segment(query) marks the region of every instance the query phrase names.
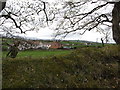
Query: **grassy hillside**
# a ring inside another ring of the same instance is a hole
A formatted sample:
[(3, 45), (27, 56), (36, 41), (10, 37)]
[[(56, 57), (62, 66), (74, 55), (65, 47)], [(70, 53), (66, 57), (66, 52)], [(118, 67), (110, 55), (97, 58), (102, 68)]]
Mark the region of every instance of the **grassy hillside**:
[(92, 47), (80, 48), (74, 51), (69, 54), (65, 55), (53, 56), (41, 58), (28, 58), (30, 57), (24, 58), (8, 59), (3, 60), (3, 88), (49, 88), (47, 87), (56, 88), (117, 88), (119, 87), (118, 82), (119, 81), (118, 76), (119, 75), (118, 68), (118, 62), (120, 59), (120, 46), (114, 45), (116, 46), (107, 46), (103, 48), (94, 48)]
[[(18, 59), (19, 58), (24, 58), (22, 59), (27, 58), (37, 58), (44, 57), (48, 57), (56, 55), (65, 55), (70, 53), (71, 52), (73, 51), (71, 50), (28, 50), (24, 51), (19, 51), (19, 52), (16, 58)], [(6, 53), (7, 55), (8, 51), (3, 51), (2, 54), (3, 52), (2, 56), (4, 60), (6, 57)]]

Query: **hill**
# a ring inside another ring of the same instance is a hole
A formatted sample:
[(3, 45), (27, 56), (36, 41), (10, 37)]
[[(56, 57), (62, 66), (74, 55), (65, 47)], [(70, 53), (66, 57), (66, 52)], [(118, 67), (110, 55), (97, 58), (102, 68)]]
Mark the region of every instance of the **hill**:
[(69, 54), (65, 55), (55, 56), (46, 57), (42, 58), (29, 58), (29, 57), (10, 59), (12, 58), (7, 58), (3, 60), (3, 88), (119, 88), (119, 79), (118, 77), (119, 73), (118, 63), (120, 59), (120, 46), (116, 45), (112, 45), (110, 46), (106, 46), (102, 48), (89, 47), (79, 48)]
[[(25, 44), (34, 43), (34, 42), (38, 43), (49, 44), (52, 42), (59, 42), (63, 47), (61, 48), (67, 48), (68, 49), (73, 48), (71, 49), (82, 47), (102, 47), (103, 45), (101, 43), (88, 41), (78, 40), (56, 40), (58, 39), (54, 40), (52, 40), (46, 39), (48, 40), (39, 39), (37, 40), (29, 39), (18, 37), (15, 38), (3, 37), (2, 40), (3, 47), (2, 45), (3, 52), (4, 51), (8, 50), (8, 45), (7, 47), (6, 43), (12, 44), (16, 41), (20, 41), (21, 43), (21, 45), (19, 46), (25, 47)], [(27, 46), (32, 46), (30, 45), (35, 46), (36, 46), (38, 45), (34, 45), (31, 44)], [(112, 45), (108, 43), (109, 44), (104, 44), (107, 45)]]

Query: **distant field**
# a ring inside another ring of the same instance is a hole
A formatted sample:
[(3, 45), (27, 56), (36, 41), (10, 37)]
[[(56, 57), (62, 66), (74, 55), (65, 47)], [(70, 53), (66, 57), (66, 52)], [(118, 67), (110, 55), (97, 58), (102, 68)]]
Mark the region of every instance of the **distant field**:
[[(45, 57), (57, 55), (65, 55), (70, 53), (74, 50), (29, 50), (27, 51), (19, 51), (19, 54), (18, 52), (17, 58), (23, 58), (21, 57), (25, 58), (23, 57), (34, 58)], [(9, 52), (3, 51), (2, 53), (2, 57), (5, 58), (7, 53)]]

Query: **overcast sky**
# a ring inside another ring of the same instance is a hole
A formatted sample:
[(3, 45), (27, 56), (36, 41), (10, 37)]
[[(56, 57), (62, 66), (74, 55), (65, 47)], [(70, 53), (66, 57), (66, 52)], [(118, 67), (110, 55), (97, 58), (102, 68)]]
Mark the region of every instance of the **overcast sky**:
[[(83, 40), (92, 41), (97, 42), (95, 41), (100, 42), (101, 42), (101, 38), (102, 38), (105, 36), (101, 33), (97, 32), (94, 30), (90, 31), (87, 31), (84, 35), (72, 34), (69, 35), (65, 38), (63, 39), (68, 40)], [(51, 29), (47, 27), (45, 28), (41, 28), (38, 32), (34, 31), (28, 32), (26, 34), (22, 34), (21, 36), (33, 38), (42, 39), (53, 39), (54, 37), (54, 31)], [(51, 2), (51, 3), (59, 0), (43, 0), (46, 1)], [(112, 38), (112, 31), (110, 37), (110, 42), (114, 42)], [(58, 39), (62, 39), (64, 38), (60, 38)], [(61, 1), (65, 1), (64, 0), (61, 0)], [(66, 1), (67, 1), (69, 0), (65, 0)], [(73, 1), (75, 0), (70, 0)], [(29, 0), (31, 1), (33, 0)], [(97, 0), (93, 0), (95, 1)]]
[[(70, 40), (84, 40), (97, 42), (101, 42), (101, 38), (105, 37), (104, 36), (103, 34), (95, 31), (87, 31), (84, 35), (72, 34), (71, 34), (64, 38), (59, 38), (57, 39)], [(54, 33), (53, 35), (54, 31), (47, 28), (46, 29), (42, 29), (37, 32), (35, 31), (27, 32), (24, 36), (24, 34), (21, 36), (32, 38), (36, 39), (34, 38), (39, 39), (54, 39)], [(112, 34), (111, 36), (110, 41), (112, 44), (114, 42), (112, 38)]]
[[(101, 42), (101, 38), (104, 38), (104, 35), (101, 33), (97, 32), (94, 30), (90, 31), (87, 31), (84, 35), (72, 34), (69, 35), (65, 38), (63, 39), (68, 40), (85, 40), (97, 42)], [(37, 32), (33, 31), (35, 32), (30, 32), (23, 36), (26, 37), (27, 36), (32, 38), (36, 38), (37, 37), (39, 39), (53, 39), (54, 37), (54, 33), (53, 35), (54, 31), (53, 30), (48, 28), (43, 28), (45, 29), (42, 29)], [(110, 40), (109, 42), (114, 43), (114, 40), (112, 38), (112, 31), (111, 29), (111, 33), (109, 41)], [(57, 0), (55, 0), (44, 0), (46, 1), (53, 2)], [(64, 38), (60, 38), (58, 39), (62, 39)], [(65, 0), (67, 1), (69, 0)]]

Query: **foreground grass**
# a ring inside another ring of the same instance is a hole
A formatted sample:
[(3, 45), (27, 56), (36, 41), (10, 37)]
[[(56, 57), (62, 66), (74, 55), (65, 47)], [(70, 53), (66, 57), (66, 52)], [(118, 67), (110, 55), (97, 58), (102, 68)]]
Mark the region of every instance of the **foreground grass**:
[(3, 60), (3, 88), (50, 88), (48, 87), (55, 88), (117, 88), (119, 87), (118, 82), (119, 81), (118, 74), (119, 76), (118, 69), (118, 62), (120, 59), (120, 46), (106, 46), (108, 47), (101, 48), (97, 48), (89, 47), (77, 49), (78, 50), (74, 51), (67, 55), (51, 56), (49, 58), (47, 57), (41, 58), (30, 58), (29, 57), (22, 59), (24, 58), (9, 59)]

